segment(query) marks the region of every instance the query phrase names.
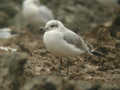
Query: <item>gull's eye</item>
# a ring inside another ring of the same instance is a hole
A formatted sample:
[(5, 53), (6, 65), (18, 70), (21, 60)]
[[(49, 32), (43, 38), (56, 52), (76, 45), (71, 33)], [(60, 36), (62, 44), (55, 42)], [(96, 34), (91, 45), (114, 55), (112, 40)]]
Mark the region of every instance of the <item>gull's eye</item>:
[(55, 24), (50, 26), (51, 28), (56, 27), (58, 26)]

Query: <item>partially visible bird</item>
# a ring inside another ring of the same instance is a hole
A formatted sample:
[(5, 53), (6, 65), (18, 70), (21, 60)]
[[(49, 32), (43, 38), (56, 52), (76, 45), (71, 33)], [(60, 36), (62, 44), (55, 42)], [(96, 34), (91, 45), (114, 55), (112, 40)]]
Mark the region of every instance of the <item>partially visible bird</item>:
[(51, 10), (45, 6), (40, 4), (39, 0), (24, 0), (22, 8), (22, 13), (25, 20), (27, 24), (30, 24), (36, 28), (40, 28), (40, 25), (42, 25), (46, 23), (48, 21), (54, 19), (54, 18), (53, 14)]
[(4, 28), (0, 28), (0, 38), (5, 39), (13, 38), (13, 37), (17, 36), (17, 34), (12, 32), (15, 32), (11, 30), (13, 29), (6, 27)]
[[(63, 56), (67, 56), (65, 57), (72, 56), (78, 56), (84, 53), (88, 53), (92, 55), (102, 56), (101, 55), (101, 54), (96, 52), (96, 51), (90, 49), (87, 44), (83, 39), (83, 38), (67, 28), (62, 24), (63, 23), (57, 20), (51, 20), (47, 22), (45, 26), (45, 29), (46, 31), (43, 38), (43, 41), (48, 51), (49, 51), (55, 55), (55, 56), (59, 56), (61, 58)], [(62, 65), (62, 60), (60, 60), (60, 61)], [(61, 68), (61, 65), (60, 66)]]

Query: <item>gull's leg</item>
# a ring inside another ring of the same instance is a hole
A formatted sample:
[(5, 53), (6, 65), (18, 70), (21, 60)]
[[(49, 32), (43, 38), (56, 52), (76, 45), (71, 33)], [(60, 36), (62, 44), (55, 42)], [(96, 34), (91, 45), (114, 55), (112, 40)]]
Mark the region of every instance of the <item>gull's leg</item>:
[(67, 75), (69, 75), (69, 69), (70, 63), (68, 57), (67, 59)]
[(59, 65), (59, 71), (58, 69), (59, 73), (60, 75), (61, 73), (63, 61), (62, 63), (62, 57), (59, 57), (60, 62)]

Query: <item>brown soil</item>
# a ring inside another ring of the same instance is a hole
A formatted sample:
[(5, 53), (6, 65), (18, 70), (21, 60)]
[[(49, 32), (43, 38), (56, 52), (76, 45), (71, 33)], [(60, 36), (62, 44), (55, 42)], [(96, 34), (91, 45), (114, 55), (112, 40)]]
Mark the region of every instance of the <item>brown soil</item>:
[[(90, 32), (83, 34), (84, 37), (93, 47), (104, 55), (104, 57), (96, 56), (92, 56), (88, 54), (84, 54), (80, 56), (76, 57), (68, 57), (63, 58), (63, 62), (62, 69), (61, 74), (62, 72), (63, 77), (69, 78), (71, 80), (81, 80), (94, 81), (98, 80), (100, 81), (113, 83), (114, 82), (120, 82), (120, 60), (119, 62), (120, 54), (120, 48), (119, 46), (120, 44), (117, 39), (112, 37), (110, 32), (109, 30), (110, 28), (103, 27), (99, 27), (97, 28), (91, 32)], [(57, 75), (58, 71), (59, 63), (59, 59), (52, 54), (50, 53), (46, 50), (42, 41), (42, 35), (44, 34), (38, 33), (39, 34), (30, 32), (28, 29), (27, 29), (21, 31), (22, 33), (22, 34), (14, 38), (12, 38), (8, 40), (1, 40), (0, 46), (7, 46), (18, 49), (17, 51), (21, 53), (27, 53), (29, 57), (27, 63), (25, 64), (25, 68), (24, 70), (25, 76), (29, 78), (32, 77), (42, 75)], [(69, 75), (66, 75), (67, 71), (67, 60), (68, 60), (70, 65), (69, 70), (70, 68)], [(1, 51), (2, 55), (4, 51)]]

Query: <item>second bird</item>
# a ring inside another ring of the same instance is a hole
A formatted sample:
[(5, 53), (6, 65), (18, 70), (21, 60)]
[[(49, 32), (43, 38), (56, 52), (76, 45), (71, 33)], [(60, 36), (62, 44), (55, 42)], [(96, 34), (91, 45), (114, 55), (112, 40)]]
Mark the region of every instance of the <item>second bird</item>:
[(39, 0), (25, 0), (23, 3), (22, 9), (22, 13), (25, 20), (26, 24), (30, 24), (36, 28), (40, 28), (40, 25), (43, 24), (44, 24), (48, 21), (53, 19), (54, 18), (53, 15), (52, 11), (48, 8), (45, 6), (40, 4)]

